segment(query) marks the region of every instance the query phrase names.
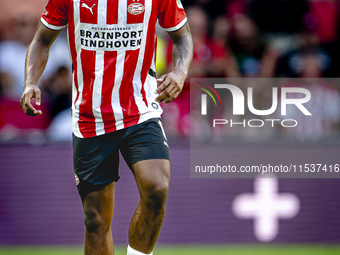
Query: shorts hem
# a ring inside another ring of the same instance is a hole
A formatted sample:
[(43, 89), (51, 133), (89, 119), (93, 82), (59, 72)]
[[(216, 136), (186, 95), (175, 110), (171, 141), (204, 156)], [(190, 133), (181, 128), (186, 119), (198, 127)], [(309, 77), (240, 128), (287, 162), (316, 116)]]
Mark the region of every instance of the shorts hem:
[(117, 178), (113, 178), (100, 184), (87, 184), (88, 186), (84, 188), (81, 188), (81, 186), (77, 186), (78, 190), (78, 194), (81, 196), (83, 196), (88, 195), (88, 194), (102, 189), (110, 184), (114, 182), (116, 182), (121, 178), (119, 177)]
[(130, 164), (130, 161), (128, 165), (131, 170), (131, 166), (136, 163), (147, 160), (157, 159), (161, 159), (168, 160), (171, 164), (171, 162), (170, 158), (158, 156), (158, 157), (156, 156), (154, 157), (142, 158), (134, 160), (133, 162), (132, 160)]

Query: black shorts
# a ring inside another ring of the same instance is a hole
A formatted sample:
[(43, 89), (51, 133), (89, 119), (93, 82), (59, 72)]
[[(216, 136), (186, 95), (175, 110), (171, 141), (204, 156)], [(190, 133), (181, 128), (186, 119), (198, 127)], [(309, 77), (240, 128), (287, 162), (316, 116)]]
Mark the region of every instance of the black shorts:
[(119, 150), (130, 169), (133, 164), (142, 160), (155, 159), (166, 159), (170, 161), (168, 144), (161, 122), (160, 118), (153, 118), (134, 126), (95, 137), (85, 138), (79, 138), (73, 135), (73, 152), (74, 170), (78, 191), (80, 195), (85, 195), (91, 192), (101, 189), (111, 183), (119, 180)]

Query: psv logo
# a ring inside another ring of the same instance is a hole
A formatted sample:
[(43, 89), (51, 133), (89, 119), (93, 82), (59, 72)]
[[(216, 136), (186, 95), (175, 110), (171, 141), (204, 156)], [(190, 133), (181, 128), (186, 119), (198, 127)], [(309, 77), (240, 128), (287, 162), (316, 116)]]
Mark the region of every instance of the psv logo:
[(139, 3), (133, 3), (129, 5), (128, 8), (128, 12), (133, 15), (138, 15), (142, 13), (143, 13), (145, 8), (143, 4)]

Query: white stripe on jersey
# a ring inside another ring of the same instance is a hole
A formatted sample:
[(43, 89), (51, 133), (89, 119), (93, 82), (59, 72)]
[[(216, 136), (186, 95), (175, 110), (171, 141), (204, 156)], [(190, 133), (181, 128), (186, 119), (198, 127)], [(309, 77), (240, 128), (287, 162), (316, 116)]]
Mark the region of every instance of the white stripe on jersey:
[(119, 92), (123, 76), (124, 69), (125, 51), (117, 51), (116, 69), (115, 78), (115, 82), (114, 87), (112, 93), (112, 107), (113, 109), (116, 122), (116, 128), (117, 130), (122, 129), (124, 128), (123, 115), (122, 109), (120, 103), (120, 97)]
[[(113, 109), (116, 122), (116, 128), (117, 130), (122, 129), (124, 128), (123, 115), (123, 110), (120, 103), (120, 94), (119, 92), (124, 72), (125, 54), (125, 50), (121, 49), (117, 51), (116, 70), (114, 87), (112, 93), (112, 107)], [(126, 25), (127, 23), (126, 18), (127, 6), (126, 1), (119, 0), (118, 5), (118, 25)]]
[[(148, 74), (144, 86), (144, 88), (146, 92), (146, 96), (149, 108), (151, 111), (155, 111), (156, 110), (152, 107), (152, 103), (155, 103), (155, 98), (159, 95), (154, 94), (154, 92), (157, 88), (157, 83), (156, 79)], [(156, 51), (155, 49), (152, 60), (151, 67), (152, 70), (156, 70), (155, 63), (155, 57)], [(163, 111), (158, 103), (157, 104), (159, 107), (156, 112), (158, 112), (160, 116), (161, 115)], [(140, 124), (143, 120), (141, 117)]]
[(93, 116), (95, 117), (96, 133), (98, 135), (105, 134), (104, 124), (103, 121), (101, 111), (101, 106), (102, 88), (103, 82), (104, 60), (104, 52), (105, 51), (101, 50), (96, 52), (95, 63), (95, 78), (93, 86), (92, 103), (92, 108)]
[(157, 83), (156, 79), (148, 74), (145, 82), (144, 87), (146, 93), (146, 97), (148, 102), (149, 107), (149, 111), (145, 114), (141, 115), (138, 123), (141, 123), (151, 118), (159, 118), (161, 115), (163, 111), (159, 104), (157, 102), (158, 109), (154, 109), (152, 105), (152, 103), (155, 103), (155, 97), (158, 95), (154, 94), (154, 92), (157, 88)]
[[(140, 114), (142, 114), (148, 111), (148, 110), (147, 106), (143, 100), (143, 96), (141, 92), (142, 84), (141, 78), (141, 74), (143, 63), (145, 51), (146, 42), (147, 38), (149, 21), (151, 15), (152, 7), (152, 0), (145, 0), (145, 7), (144, 16), (143, 29), (144, 33), (143, 34), (141, 47), (139, 53), (138, 59), (134, 75), (133, 80), (134, 95), (138, 109)], [(152, 38), (149, 39), (152, 40)]]
[[(83, 82), (83, 75), (81, 63), (81, 46), (79, 43), (75, 43), (77, 58), (77, 71), (78, 89), (79, 97), (78, 95), (78, 100), (74, 103), (73, 118), (73, 122), (74, 132), (77, 137), (83, 137), (79, 129), (79, 123), (78, 125), (79, 117), (79, 108), (81, 101), (82, 103)], [(80, 35), (75, 31), (78, 31), (76, 27), (80, 25), (80, 0), (74, 0), (74, 14), (75, 42), (79, 42), (80, 38), (79, 39)]]
[[(95, 118), (96, 132), (97, 135), (101, 135), (105, 133), (104, 125), (101, 112), (102, 92), (103, 81), (104, 63), (104, 50), (96, 50), (95, 67), (95, 79), (93, 88), (92, 103), (92, 108), (93, 114)], [(107, 0), (98, 0), (98, 26), (105, 26), (107, 19)]]

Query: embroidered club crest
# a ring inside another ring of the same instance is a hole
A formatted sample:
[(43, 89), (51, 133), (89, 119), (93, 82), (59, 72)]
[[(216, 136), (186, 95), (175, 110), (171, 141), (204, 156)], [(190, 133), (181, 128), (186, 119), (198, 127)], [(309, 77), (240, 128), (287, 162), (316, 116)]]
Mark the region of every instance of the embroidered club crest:
[(154, 109), (157, 110), (159, 107), (157, 103), (154, 102), (151, 104)]
[(128, 12), (133, 15), (138, 15), (142, 13), (143, 13), (145, 8), (143, 4), (139, 3), (133, 3), (129, 5), (128, 8)]

